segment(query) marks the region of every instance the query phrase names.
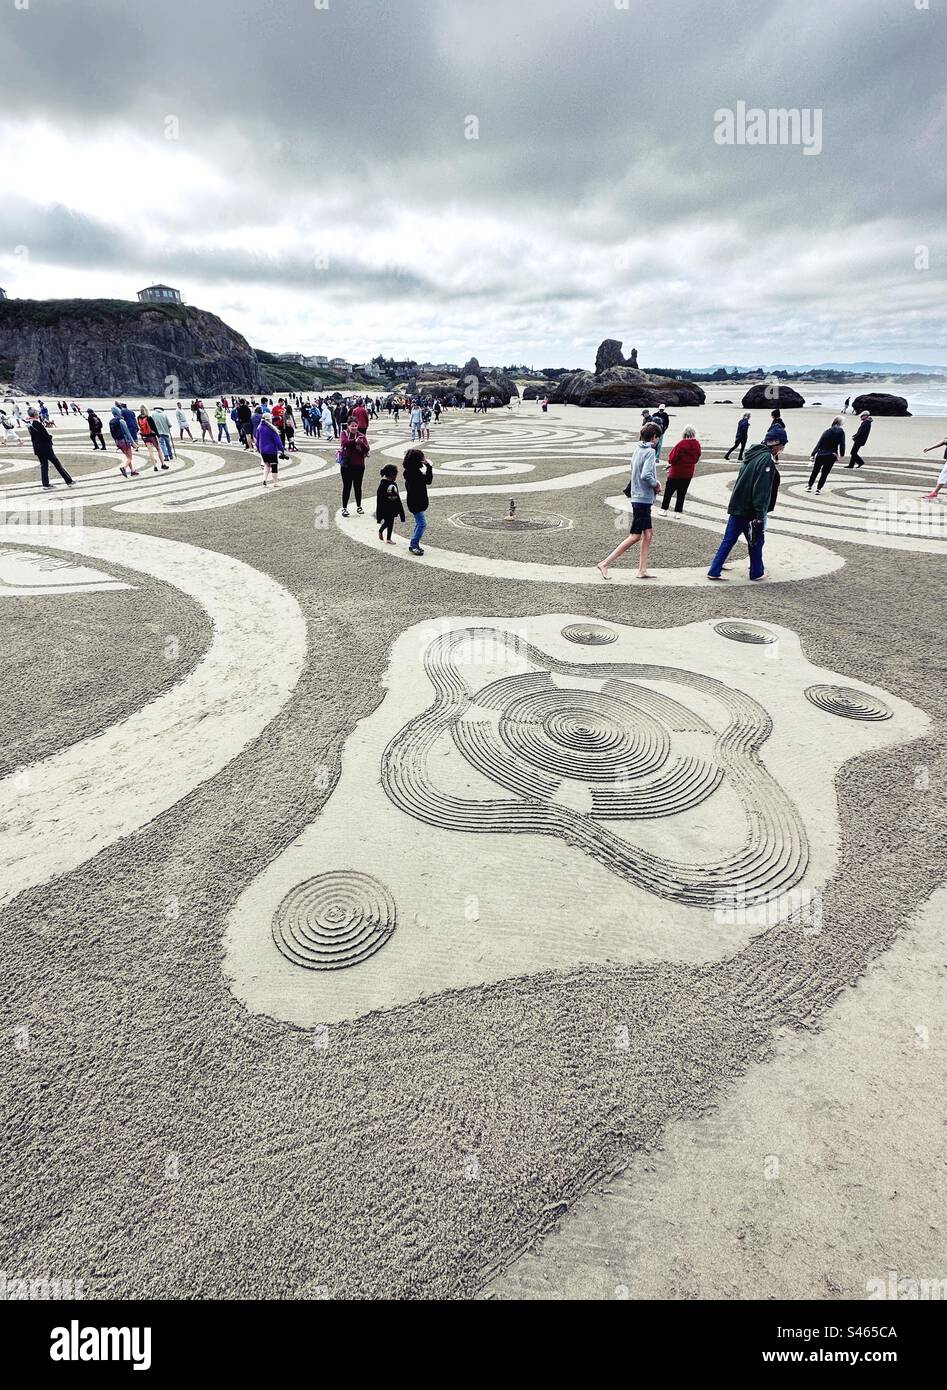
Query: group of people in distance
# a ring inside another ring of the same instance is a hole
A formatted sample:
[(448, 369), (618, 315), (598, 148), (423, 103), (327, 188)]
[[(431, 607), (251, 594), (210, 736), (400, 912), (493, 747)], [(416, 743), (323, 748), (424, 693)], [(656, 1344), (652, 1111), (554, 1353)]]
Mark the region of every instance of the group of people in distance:
[[(789, 441), (779, 408), (775, 408), (764, 441), (747, 449), (751, 415), (747, 410), (738, 421), (735, 440), (723, 457), (727, 460), (736, 449), (741, 467), (730, 494), (727, 528), (707, 573), (711, 580), (722, 580), (726, 560), (742, 535), (749, 549), (749, 576), (754, 581), (766, 578), (763, 559), (766, 519), (775, 506), (780, 482), (777, 460)], [(656, 475), (663, 441), (670, 422), (664, 406), (652, 413), (645, 411), (638, 444), (631, 461), (631, 477), (624, 491), (632, 506), (630, 534), (596, 567), (606, 580), (612, 565), (634, 547), (638, 545), (638, 579), (650, 579), (656, 576), (646, 568), (653, 538), (652, 507), (663, 486)], [(667, 479), (663, 489), (662, 511), (668, 512), (671, 498), (675, 497), (675, 516), (680, 514), (702, 450), (693, 428), (688, 427), (668, 456)], [(820, 494), (834, 465), (846, 455), (846, 439), (841, 417), (837, 415), (815, 444), (810, 456), (812, 467), (806, 491)], [(873, 417), (864, 410), (852, 441), (848, 468), (862, 468), (860, 453), (870, 434)], [(933, 492), (926, 495), (933, 501), (942, 486), (947, 486), (947, 466)]]

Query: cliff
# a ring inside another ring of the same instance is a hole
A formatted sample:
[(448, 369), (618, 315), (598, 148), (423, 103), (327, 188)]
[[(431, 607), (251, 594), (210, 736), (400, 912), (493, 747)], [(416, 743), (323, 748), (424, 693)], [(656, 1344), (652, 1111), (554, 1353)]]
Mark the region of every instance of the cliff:
[(184, 305), (157, 306), (125, 300), (0, 300), (0, 360), (13, 363), (12, 381), (15, 388), (25, 393), (93, 397), (151, 395), (213, 395), (226, 390), (261, 391), (266, 388), (260, 365), (246, 340), (214, 314)]

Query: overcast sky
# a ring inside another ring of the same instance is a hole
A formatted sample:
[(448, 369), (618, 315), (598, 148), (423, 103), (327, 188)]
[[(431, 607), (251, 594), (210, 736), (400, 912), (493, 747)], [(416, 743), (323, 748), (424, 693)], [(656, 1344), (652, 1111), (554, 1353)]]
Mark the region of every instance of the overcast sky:
[[(136, 0), (6, 0), (2, 21), (0, 281), (11, 295), (124, 297), (155, 280), (178, 286), (188, 303), (217, 312), (258, 347), (365, 358), (378, 352), (460, 362), (473, 353), (489, 363), (590, 364), (601, 337), (619, 337), (648, 366), (860, 359), (945, 363), (946, 0), (836, 0), (561, 0), (326, 0)], [(720, 145), (714, 113), (741, 103), (821, 112), (821, 153), (805, 154), (803, 145)]]

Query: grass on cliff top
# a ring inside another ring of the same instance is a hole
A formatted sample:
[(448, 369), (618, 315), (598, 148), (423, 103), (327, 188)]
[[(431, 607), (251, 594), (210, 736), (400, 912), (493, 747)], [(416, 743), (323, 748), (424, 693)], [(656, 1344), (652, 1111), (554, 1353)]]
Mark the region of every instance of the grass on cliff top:
[(188, 306), (170, 303), (166, 305), (111, 299), (47, 299), (41, 300), (15, 299), (0, 301), (0, 326), (11, 321), (19, 326), (47, 327), (66, 320), (94, 318), (117, 321), (130, 321), (139, 319), (146, 313), (158, 313), (181, 322), (186, 321), (191, 311)]

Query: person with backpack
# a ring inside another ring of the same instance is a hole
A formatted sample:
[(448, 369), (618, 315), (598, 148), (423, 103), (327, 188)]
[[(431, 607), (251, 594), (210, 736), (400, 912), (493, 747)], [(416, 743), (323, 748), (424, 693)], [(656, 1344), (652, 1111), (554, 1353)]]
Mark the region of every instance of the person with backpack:
[(125, 463), (119, 466), (119, 470), (123, 477), (139, 476), (139, 471), (134, 467), (132, 454), (135, 445), (121, 410), (117, 405), (112, 407), (109, 425), (110, 433), (118, 449), (125, 459)]
[(49, 465), (52, 464), (68, 486), (74, 486), (74, 480), (58, 459), (54, 451), (52, 438), (37, 409), (31, 408), (28, 413), (28, 428), (31, 438), (32, 446), (39, 463), (42, 488), (47, 489), (52, 487), (49, 478)]
[(164, 470), (168, 470), (168, 464), (164, 462), (158, 441), (158, 433), (157, 426), (152, 416), (148, 414), (146, 407), (142, 404), (137, 419), (141, 441), (145, 445), (148, 457), (152, 460), (154, 471), (159, 471), (159, 467)]
[(751, 417), (750, 412), (745, 412), (740, 418), (737, 424), (734, 442), (723, 457), (728, 461), (733, 451), (738, 448), (738, 461), (742, 461), (748, 438)]
[(836, 462), (845, 456), (846, 444), (845, 434), (842, 425), (841, 417), (835, 417), (830, 426), (822, 434), (812, 452), (811, 457), (813, 465), (806, 490), (811, 493), (814, 484), (818, 478), (817, 495), (821, 493), (827, 478)]
[(392, 533), (395, 519), (405, 520), (405, 514), (397, 484), (398, 469), (394, 464), (387, 464), (381, 470), (381, 480), (376, 493), (376, 501), (375, 518), (379, 525), (379, 540), (385, 539), (388, 544), (393, 544)]
[(87, 412), (87, 419), (92, 446), (94, 451), (98, 451), (100, 443), (102, 451), (106, 451), (106, 446), (103, 435), (103, 427), (101, 418), (97, 415), (95, 411), (90, 407)]
[(349, 517), (348, 504), (351, 493), (354, 489), (357, 515), (363, 515), (362, 500), (362, 488), (366, 459), (371, 450), (365, 434), (357, 429), (353, 421), (342, 430), (337, 457), (339, 461), (342, 484), (342, 517)]
[(848, 465), (848, 469), (859, 468), (863, 467), (863, 461), (860, 456), (860, 451), (867, 441), (872, 427), (873, 419), (868, 411), (862, 411), (860, 417), (860, 422), (852, 439), (852, 445)]
[(765, 578), (763, 559), (766, 518), (775, 506), (780, 482), (777, 460), (784, 447), (778, 439), (753, 445), (748, 450), (732, 489), (728, 506), (728, 520), (724, 535), (708, 571), (708, 579), (721, 581), (724, 563), (741, 536), (747, 541), (750, 565), (749, 578), (754, 581)]
[(424, 551), (419, 544), (427, 527), (427, 511), (429, 504), (427, 488), (432, 481), (433, 471), (431, 465), (427, 460), (422, 449), (412, 448), (407, 451), (404, 457), (402, 469), (405, 486), (405, 498), (408, 509), (413, 514), (415, 525), (409, 546), (410, 554), (423, 557)]

